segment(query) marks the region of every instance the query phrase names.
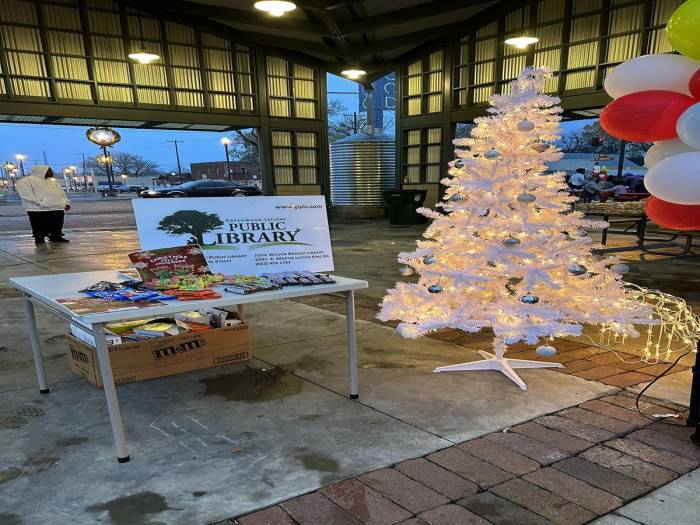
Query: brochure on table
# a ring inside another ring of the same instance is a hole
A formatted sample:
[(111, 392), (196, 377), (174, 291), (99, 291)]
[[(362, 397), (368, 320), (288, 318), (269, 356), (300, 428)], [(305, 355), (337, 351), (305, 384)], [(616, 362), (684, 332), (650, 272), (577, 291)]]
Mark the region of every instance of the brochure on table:
[(324, 196), (299, 196), (295, 197), (275, 197), (156, 199), (136, 199), (132, 201), (142, 250), (148, 250), (180, 246), (187, 244), (200, 245), (212, 271), (225, 274), (260, 274), (273, 272), (298, 271), (326, 272), (334, 270)]

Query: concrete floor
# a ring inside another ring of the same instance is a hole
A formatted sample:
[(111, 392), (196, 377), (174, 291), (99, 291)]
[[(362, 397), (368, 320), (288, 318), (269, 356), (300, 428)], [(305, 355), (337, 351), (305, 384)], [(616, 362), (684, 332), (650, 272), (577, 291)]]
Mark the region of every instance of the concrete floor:
[[(434, 375), (433, 366), (477, 359), (475, 352), (435, 339), (403, 340), (390, 328), (358, 320), (361, 398), (358, 403), (347, 398), (344, 316), (295, 302), (270, 303), (249, 308), (255, 359), (247, 364), (234, 365), (119, 387), (119, 395), (133, 458), (129, 464), (116, 464), (103, 394), (68, 371), (63, 323), (42, 312), (38, 314), (53, 394), (41, 397), (36, 388), (20, 304), (13, 291), (1, 286), (9, 276), (126, 267), (126, 253), (138, 248), (134, 231), (93, 230), (72, 234), (72, 244), (36, 250), (27, 235), (0, 237), (0, 393), (0, 523), (31, 525), (38, 523), (139, 525), (208, 523), (252, 511), (351, 476), (411, 458), (616, 390), (598, 383), (545, 370), (525, 370), (522, 375), (530, 388), (525, 394), (497, 372)], [(337, 224), (333, 232), (337, 274), (370, 279), (369, 296), (378, 298), (396, 281), (396, 252), (410, 247), (423, 228)]]

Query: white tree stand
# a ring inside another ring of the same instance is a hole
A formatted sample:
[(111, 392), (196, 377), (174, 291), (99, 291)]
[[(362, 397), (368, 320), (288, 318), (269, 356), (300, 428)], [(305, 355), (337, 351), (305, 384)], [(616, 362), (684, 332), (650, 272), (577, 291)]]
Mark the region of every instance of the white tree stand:
[(526, 385), (514, 370), (520, 368), (564, 368), (563, 364), (559, 363), (543, 362), (530, 360), (514, 359), (505, 358), (506, 345), (498, 339), (494, 341), (494, 354), (481, 350), (477, 351), (486, 359), (480, 361), (476, 361), (434, 368), (434, 372), (468, 371), (481, 370), (494, 370), (499, 371), (505, 375), (518, 385), (524, 392), (527, 388)]

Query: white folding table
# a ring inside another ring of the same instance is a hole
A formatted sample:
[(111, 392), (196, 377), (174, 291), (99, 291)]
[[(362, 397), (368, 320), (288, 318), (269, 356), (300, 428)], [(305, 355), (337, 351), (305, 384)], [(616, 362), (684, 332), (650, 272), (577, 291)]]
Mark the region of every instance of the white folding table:
[(241, 313), (244, 305), (253, 303), (329, 293), (343, 292), (346, 297), (347, 331), (350, 386), (350, 399), (359, 398), (355, 327), (354, 290), (368, 288), (366, 281), (334, 276), (336, 283), (305, 286), (292, 286), (276, 290), (243, 295), (223, 291), (223, 286), (215, 288), (223, 295), (220, 299), (193, 301), (170, 301), (158, 306), (139, 309), (130, 309), (84, 315), (76, 315), (59, 303), (55, 299), (82, 296), (78, 291), (99, 281), (117, 282), (129, 278), (115, 269), (102, 271), (10, 278), (10, 284), (22, 291), (24, 305), (40, 393), (49, 394), (33, 304), (37, 304), (80, 326), (94, 335), (100, 371), (114, 438), (118, 462), (124, 463), (130, 460), (121, 414), (106, 343), (104, 324), (149, 317), (160, 317), (195, 309), (238, 306)]

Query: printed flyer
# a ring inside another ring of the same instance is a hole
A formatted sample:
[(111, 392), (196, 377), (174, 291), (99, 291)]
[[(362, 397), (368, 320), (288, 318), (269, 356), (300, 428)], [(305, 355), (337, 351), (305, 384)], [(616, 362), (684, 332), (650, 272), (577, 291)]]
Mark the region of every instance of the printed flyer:
[(299, 271), (328, 272), (334, 269), (324, 196), (279, 197), (224, 197), (173, 199), (136, 199), (132, 200), (142, 250), (150, 250), (188, 245), (200, 245), (212, 272), (227, 274), (257, 274), (285, 271)]

